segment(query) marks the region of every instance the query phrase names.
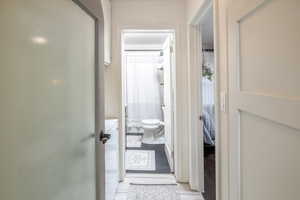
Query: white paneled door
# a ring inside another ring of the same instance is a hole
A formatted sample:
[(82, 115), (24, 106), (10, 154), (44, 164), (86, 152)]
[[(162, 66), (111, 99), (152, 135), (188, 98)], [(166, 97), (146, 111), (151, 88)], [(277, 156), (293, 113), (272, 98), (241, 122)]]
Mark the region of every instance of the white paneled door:
[(229, 8), (229, 42), (230, 118), (230, 200), (292, 200), (300, 198), (299, 190), (300, 186), (300, 104), (300, 19), (300, 0), (233, 0)]
[(164, 127), (166, 143), (165, 147), (171, 170), (173, 171), (174, 169), (173, 154), (174, 150), (173, 146), (174, 146), (173, 120), (173, 110), (172, 104), (173, 99), (172, 94), (173, 94), (172, 83), (172, 55), (173, 47), (171, 43), (171, 36), (169, 36), (166, 40), (163, 46), (163, 75), (164, 79), (163, 86), (164, 90), (163, 94), (164, 100), (163, 108), (164, 122)]
[(7, 200), (96, 200), (95, 171), (95, 139), (92, 135), (95, 131), (95, 71), (95, 20), (71, 0), (1, 0), (0, 11), (0, 96), (0, 200)]

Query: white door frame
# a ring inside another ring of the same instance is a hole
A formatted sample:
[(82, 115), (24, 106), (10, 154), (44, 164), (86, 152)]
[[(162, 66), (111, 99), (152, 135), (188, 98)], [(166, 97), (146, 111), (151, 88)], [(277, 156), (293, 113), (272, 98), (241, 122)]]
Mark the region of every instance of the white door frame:
[[(126, 148), (125, 144), (126, 136), (125, 138), (126, 132), (126, 115), (125, 111), (126, 101), (126, 66), (124, 56), (123, 57), (124, 51), (124, 34), (129, 33), (168, 33), (173, 39), (173, 51), (171, 63), (174, 66), (170, 66), (175, 70), (171, 70), (172, 88), (173, 91), (175, 90), (173, 82), (176, 82), (176, 73), (175, 75), (176, 68), (176, 44), (175, 31), (174, 29), (156, 28), (150, 28), (132, 27), (128, 27), (121, 30), (121, 42), (120, 40), (121, 46), (121, 50), (122, 80), (122, 109), (121, 122), (122, 126), (120, 132), (120, 181), (124, 180), (126, 174), (125, 163), (125, 152)], [(174, 154), (173, 158), (168, 158), (168, 162), (173, 166), (170, 166), (172, 172), (174, 172), (176, 177), (176, 168), (176, 164), (181, 159), (177, 156), (179, 151), (176, 144), (177, 138), (179, 137), (176, 130), (175, 123), (176, 109), (174, 109), (176, 105), (174, 100), (175, 96), (174, 92), (171, 91), (172, 93), (173, 103), (172, 108), (173, 118), (172, 122), (173, 130), (172, 136), (174, 141), (173, 144)]]
[(216, 136), (216, 146), (215, 144), (216, 152), (216, 199), (220, 199), (220, 179), (219, 175), (220, 167), (220, 155), (219, 122), (220, 111), (219, 106), (219, 45), (218, 36), (219, 32), (218, 25), (218, 0), (205, 0), (188, 27), (189, 47), (189, 92), (189, 104), (190, 134), (190, 187), (194, 190), (202, 192), (204, 191), (204, 172), (203, 137), (203, 132), (199, 136), (199, 130), (203, 127), (202, 123), (199, 119), (199, 117), (202, 113), (202, 94), (199, 94), (201, 90), (201, 71), (202, 58), (201, 33), (199, 25), (202, 18), (209, 8), (213, 7), (214, 25), (214, 48), (215, 70), (215, 117), (216, 122), (215, 126)]

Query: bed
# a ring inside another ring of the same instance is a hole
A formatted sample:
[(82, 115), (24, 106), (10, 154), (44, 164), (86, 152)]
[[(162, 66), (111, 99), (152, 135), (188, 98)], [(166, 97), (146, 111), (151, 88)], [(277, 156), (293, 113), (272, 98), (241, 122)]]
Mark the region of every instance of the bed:
[(208, 104), (210, 105), (204, 105), (203, 108), (203, 127), (204, 143), (208, 145), (214, 146), (215, 144), (215, 120), (214, 105)]

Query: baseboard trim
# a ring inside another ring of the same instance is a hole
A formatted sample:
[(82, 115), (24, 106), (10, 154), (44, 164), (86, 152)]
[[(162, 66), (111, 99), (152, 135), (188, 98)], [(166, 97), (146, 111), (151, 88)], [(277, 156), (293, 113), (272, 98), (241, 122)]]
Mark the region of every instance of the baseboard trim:
[(174, 161), (173, 157), (175, 156), (173, 156), (171, 151), (167, 144), (165, 144), (165, 148), (164, 148), (167, 159), (172, 173), (174, 172), (174, 163), (173, 159)]

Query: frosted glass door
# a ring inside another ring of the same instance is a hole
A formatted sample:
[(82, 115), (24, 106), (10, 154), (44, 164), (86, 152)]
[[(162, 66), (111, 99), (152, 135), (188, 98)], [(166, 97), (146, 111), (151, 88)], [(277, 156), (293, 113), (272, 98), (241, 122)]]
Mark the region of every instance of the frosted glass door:
[(71, 0), (1, 0), (0, 15), (0, 126), (0, 199), (7, 200), (80, 200), (84, 199), (95, 200), (95, 140), (91, 135), (94, 131), (94, 96), (95, 38), (95, 21)]

